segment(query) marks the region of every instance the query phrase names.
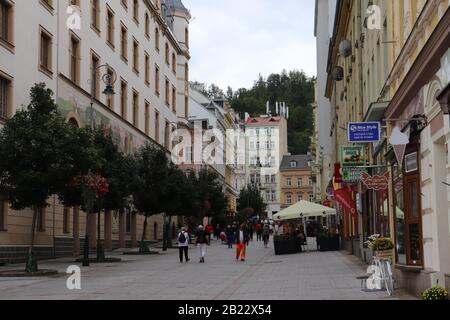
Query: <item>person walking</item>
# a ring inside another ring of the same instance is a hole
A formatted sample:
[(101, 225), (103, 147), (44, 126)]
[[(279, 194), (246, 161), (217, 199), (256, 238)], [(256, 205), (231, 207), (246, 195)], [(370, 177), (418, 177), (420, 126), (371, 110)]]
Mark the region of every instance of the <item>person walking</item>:
[(260, 221), (256, 224), (255, 230), (256, 228), (257, 240), (257, 241), (261, 241), (262, 239), (262, 232), (263, 227)]
[(210, 245), (211, 241), (211, 237), (213, 236), (214, 229), (212, 225), (211, 224), (207, 224), (204, 230), (205, 230), (205, 231), (207, 238), (207, 245)]
[(199, 225), (195, 236), (196, 240), (195, 239), (197, 247), (198, 246), (200, 254), (200, 263), (205, 263), (206, 247), (208, 243), (207, 235), (204, 229), (203, 225)]
[(235, 232), (233, 228), (229, 225), (228, 225), (225, 232), (226, 233), (226, 237), (229, 250), (233, 248), (233, 243), (235, 239)]
[(186, 262), (189, 262), (190, 260), (188, 256), (189, 242), (189, 235), (186, 231), (186, 228), (183, 227), (178, 235), (178, 241), (179, 253), (180, 263), (183, 263), (183, 253)]
[(236, 260), (242, 259), (240, 260), (245, 262), (246, 258), (246, 244), (248, 243), (249, 239), (249, 234), (246, 228), (245, 224), (242, 224), (236, 234)]
[(270, 237), (270, 228), (268, 224), (265, 224), (263, 228), (262, 235), (262, 236), (264, 243), (265, 248), (268, 248), (268, 245)]

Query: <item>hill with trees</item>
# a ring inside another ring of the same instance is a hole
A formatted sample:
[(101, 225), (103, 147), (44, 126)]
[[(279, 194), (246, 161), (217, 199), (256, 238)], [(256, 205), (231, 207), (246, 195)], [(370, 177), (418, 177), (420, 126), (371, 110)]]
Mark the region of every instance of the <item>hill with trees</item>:
[(311, 142), (311, 138), (313, 131), (313, 115), (312, 104), (314, 101), (314, 84), (315, 78), (308, 77), (303, 71), (294, 70), (288, 72), (284, 70), (279, 74), (271, 74), (266, 79), (260, 75), (254, 83), (253, 87), (249, 89), (241, 88), (235, 91), (230, 87), (228, 87), (226, 93), (213, 83), (209, 86), (203, 83), (195, 82), (191, 83), (196, 89), (212, 99), (227, 98), (235, 111), (240, 113), (242, 118), (244, 113), (248, 113), (252, 116), (259, 116), (266, 113), (266, 104), (268, 100), (273, 108), (276, 101), (285, 102), (290, 108), (290, 117), (288, 121), (288, 136), (289, 152), (293, 154), (304, 154), (308, 152)]

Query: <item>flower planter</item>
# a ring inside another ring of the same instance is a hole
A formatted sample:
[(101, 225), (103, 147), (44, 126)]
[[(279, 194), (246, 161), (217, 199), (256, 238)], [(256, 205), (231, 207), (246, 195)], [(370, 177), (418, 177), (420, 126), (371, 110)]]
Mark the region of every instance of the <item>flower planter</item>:
[(299, 250), (296, 239), (277, 239), (279, 240), (274, 240), (274, 243), (275, 255), (280, 255), (295, 254), (299, 253)]
[(394, 250), (385, 250), (383, 251), (375, 251), (374, 254), (375, 257), (381, 260), (389, 260), (393, 261), (394, 255)]
[(339, 237), (337, 236), (333, 236), (335, 237), (318, 237), (317, 240), (318, 247), (320, 252), (331, 251), (338, 251), (339, 249)]

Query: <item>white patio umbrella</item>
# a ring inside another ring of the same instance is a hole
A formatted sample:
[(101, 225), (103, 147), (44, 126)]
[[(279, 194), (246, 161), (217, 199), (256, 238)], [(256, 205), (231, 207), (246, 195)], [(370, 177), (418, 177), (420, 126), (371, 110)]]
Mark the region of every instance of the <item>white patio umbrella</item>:
[(299, 219), (305, 218), (322, 216), (323, 217), (329, 216), (336, 215), (336, 210), (322, 205), (303, 200), (285, 209), (274, 215), (274, 221), (288, 220)]

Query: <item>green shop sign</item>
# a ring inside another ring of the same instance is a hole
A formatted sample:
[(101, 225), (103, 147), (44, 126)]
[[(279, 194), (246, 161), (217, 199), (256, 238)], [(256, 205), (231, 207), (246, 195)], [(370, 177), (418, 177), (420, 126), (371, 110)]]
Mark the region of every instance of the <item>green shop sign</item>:
[(342, 178), (344, 182), (349, 183), (358, 183), (361, 179), (361, 173), (367, 173), (367, 168), (362, 168), (367, 165), (365, 151), (365, 147), (361, 145), (362, 146), (341, 146), (341, 154), (342, 174)]

